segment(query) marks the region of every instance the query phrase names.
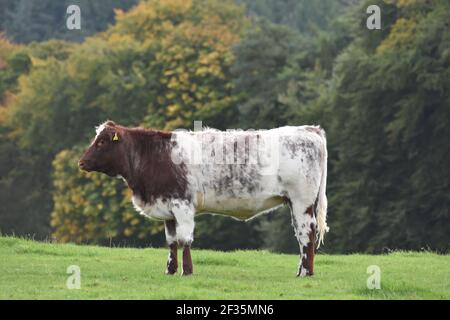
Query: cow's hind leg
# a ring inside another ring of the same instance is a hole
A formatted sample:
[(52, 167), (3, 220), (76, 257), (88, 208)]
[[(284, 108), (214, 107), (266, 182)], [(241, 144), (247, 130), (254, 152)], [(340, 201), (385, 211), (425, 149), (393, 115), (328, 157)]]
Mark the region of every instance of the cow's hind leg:
[(165, 221), (165, 229), (166, 239), (170, 249), (168, 258), (167, 263), (166, 274), (171, 275), (175, 274), (177, 271), (178, 267), (178, 263), (177, 254), (178, 248), (176, 236), (176, 224), (175, 220), (167, 220), (169, 221)]
[(314, 273), (314, 265), (313, 267), (314, 259), (315, 242), (316, 224), (316, 220), (314, 214), (314, 205), (305, 208), (305, 206), (299, 203), (291, 203), (290, 205), (291, 209), (292, 223), (297, 240), (298, 240), (300, 252), (300, 258), (297, 276), (303, 277), (306, 276), (312, 276)]

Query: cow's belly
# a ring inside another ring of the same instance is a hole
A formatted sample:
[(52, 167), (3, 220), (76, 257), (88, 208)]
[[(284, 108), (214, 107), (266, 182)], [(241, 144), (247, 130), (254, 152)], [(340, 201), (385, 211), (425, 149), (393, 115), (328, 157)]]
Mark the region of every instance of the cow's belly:
[(170, 209), (168, 208), (169, 202), (158, 199), (153, 203), (151, 204), (144, 203), (138, 196), (132, 196), (132, 202), (136, 210), (141, 214), (151, 219), (156, 220), (162, 221), (174, 219)]
[(247, 220), (259, 214), (275, 209), (284, 204), (284, 199), (280, 196), (271, 196), (250, 198), (234, 197), (226, 198), (210, 196), (205, 196), (204, 199), (199, 199), (197, 213), (211, 213), (229, 216), (242, 220)]

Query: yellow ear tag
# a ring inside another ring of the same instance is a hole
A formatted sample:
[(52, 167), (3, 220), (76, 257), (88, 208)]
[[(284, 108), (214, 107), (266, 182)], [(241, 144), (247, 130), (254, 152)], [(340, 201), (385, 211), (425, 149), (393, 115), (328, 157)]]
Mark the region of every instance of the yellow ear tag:
[(117, 131), (114, 135), (113, 139), (111, 140), (114, 141), (119, 141), (119, 137), (117, 133)]

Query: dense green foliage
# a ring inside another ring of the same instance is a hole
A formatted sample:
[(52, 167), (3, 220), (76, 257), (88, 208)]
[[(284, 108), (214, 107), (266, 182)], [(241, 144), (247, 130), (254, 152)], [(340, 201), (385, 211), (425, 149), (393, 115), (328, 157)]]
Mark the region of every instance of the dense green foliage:
[(334, 172), (329, 193), (333, 199), (331, 213), (336, 233), (332, 237), (332, 242), (339, 251), (356, 251), (360, 250), (377, 251), (398, 246), (409, 249), (430, 246), (434, 248), (449, 249), (449, 185), (450, 171), (446, 165), (450, 155), (446, 139), (450, 134), (450, 81), (450, 30), (448, 23), (450, 16), (450, 3), (438, 0), (435, 5), (421, 5), (411, 1), (395, 8), (397, 19), (390, 24), (391, 31), (386, 37), (366, 42), (367, 36), (361, 33), (337, 60), (334, 77), (329, 95), (330, 111), (334, 116), (331, 140), (337, 154), (333, 166)]
[[(162, 2), (142, 3), (127, 13), (117, 11), (117, 23), (106, 31), (73, 48), (55, 41), (31, 45), (27, 56), (31, 69), (28, 76), (19, 81), (17, 94), (5, 106), (5, 130), (17, 145), (18, 153), (13, 167), (5, 169), (4, 187), (15, 196), (20, 208), (2, 207), (2, 230), (20, 233), (36, 233), (40, 238), (48, 234), (49, 214), (53, 212), (51, 223), (54, 231), (53, 236), (62, 241), (91, 241), (99, 243), (125, 240), (134, 244), (161, 243), (161, 234), (151, 235), (162, 230), (161, 224), (151, 227), (135, 214), (135, 219), (129, 217), (131, 204), (116, 200), (117, 194), (105, 192), (91, 193), (102, 182), (104, 190), (117, 190), (124, 187), (122, 182), (104, 178), (100, 180), (78, 179), (77, 161), (93, 135), (95, 125), (109, 118), (126, 125), (139, 124), (161, 128), (173, 129), (181, 126), (190, 127), (193, 119), (204, 119), (206, 123), (219, 124), (233, 105), (229, 68), (233, 62), (232, 45), (237, 42), (245, 21), (241, 9), (233, 4), (216, 1), (190, 2), (176, 0)], [(14, 190), (14, 184), (22, 180), (27, 187), (22, 188), (24, 192), (32, 190), (32, 199)], [(36, 215), (41, 224), (33, 226), (19, 222), (30, 218), (32, 214)], [(114, 220), (109, 226), (99, 223), (105, 219)], [(79, 214), (81, 203), (85, 209), (84, 214)], [(74, 49), (69, 56), (61, 53)], [(103, 211), (97, 206), (103, 201)], [(142, 230), (148, 230), (146, 239)], [(7, 72), (14, 66), (8, 64)], [(78, 144), (83, 148), (71, 148)], [(8, 158), (11, 152), (3, 154)], [(16, 177), (16, 171), (22, 176)]]
[(280, 0), (276, 1), (270, 0), (239, 0), (236, 2), (245, 4), (248, 15), (253, 16), (262, 16), (277, 24), (282, 24), (306, 34), (316, 33), (322, 30), (327, 30), (331, 29), (331, 22), (336, 16), (340, 14), (349, 6), (358, 3), (359, 0), (322, 0), (318, 1), (300, 0)]
[[(383, 255), (317, 255), (316, 260), (316, 273), (314, 277), (302, 278), (294, 277), (299, 255), (276, 254), (265, 251), (247, 251), (223, 252), (204, 250), (193, 251), (194, 275), (189, 277), (169, 276), (164, 274), (167, 249), (104, 248), (92, 246), (44, 243), (7, 237), (0, 237), (0, 255), (4, 260), (0, 266), (0, 299), (207, 299), (336, 299), (450, 299), (448, 272), (450, 265), (450, 256), (424, 252), (399, 252)], [(381, 289), (369, 290), (366, 285), (369, 275), (366, 268), (372, 265), (380, 266), (381, 273)], [(66, 273), (67, 268), (75, 264), (81, 268), (80, 289), (67, 290), (66, 283), (70, 274)]]
[[(100, 1), (96, 5), (79, 1), (85, 21), (90, 21), (83, 33), (69, 34), (54, 26), (64, 20), (58, 13), (66, 2), (41, 1), (34, 10), (47, 13), (29, 19), (30, 28), (26, 29), (18, 17), (31, 9), (30, 1), (2, 2), (0, 14), (11, 23), (0, 25), (7, 37), (26, 43), (33, 40), (43, 41), (20, 46), (0, 36), (0, 231), (5, 233), (32, 234), (40, 238), (52, 236), (61, 241), (158, 245), (163, 243), (162, 224), (145, 220), (133, 211), (126, 188), (121, 180), (79, 172), (75, 163), (93, 135), (95, 125), (109, 118), (125, 125), (140, 125), (166, 129), (191, 128), (194, 120), (202, 120), (205, 125), (220, 128), (266, 128), (285, 125), (319, 124), (327, 130), (329, 154), (328, 196), (330, 232), (322, 249), (331, 252), (381, 252), (391, 248), (412, 249), (430, 248), (445, 251), (449, 249), (449, 217), (450, 171), (445, 165), (449, 156), (450, 85), (450, 4), (443, 0), (430, 2), (416, 0), (374, 1), (382, 7), (382, 30), (368, 30), (365, 26), (369, 1), (279, 1), (273, 0), (237, 1), (243, 8), (230, 1), (208, 0), (181, 0), (143, 1), (129, 11), (117, 10), (115, 20), (111, 14), (119, 1)], [(194, 245), (225, 250), (236, 248), (265, 248), (276, 251), (296, 252), (297, 246), (290, 224), (290, 216), (285, 208), (247, 223), (209, 215), (198, 217)], [(103, 31), (79, 43), (47, 39), (54, 38), (79, 41), (98, 31)], [(124, 1), (121, 6), (126, 9), (136, 1)]]
[[(34, 41), (44, 41), (52, 38), (73, 41), (81, 41), (86, 37), (103, 30), (114, 21), (114, 15), (113, 8), (128, 9), (138, 1), (136, 0), (103, 0), (99, 1), (79, 0), (42, 0), (38, 1), (30, 0), (2, 0), (0, 3), (0, 29), (5, 31), (12, 40), (21, 43), (28, 43)], [(68, 15), (66, 11), (69, 5), (78, 5), (81, 10), (81, 30), (68, 30), (66, 26), (66, 19)]]

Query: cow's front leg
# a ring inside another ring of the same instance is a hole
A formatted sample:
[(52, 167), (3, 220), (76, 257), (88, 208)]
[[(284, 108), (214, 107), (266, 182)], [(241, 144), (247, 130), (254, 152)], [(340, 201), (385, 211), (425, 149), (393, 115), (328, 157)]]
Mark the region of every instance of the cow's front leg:
[(193, 265), (190, 250), (190, 245), (184, 245), (183, 252), (183, 270), (182, 275), (184, 276), (193, 274)]
[(166, 274), (171, 275), (175, 274), (177, 272), (178, 266), (177, 252), (178, 250), (176, 235), (176, 221), (174, 220), (167, 220), (169, 221), (165, 221), (165, 229), (166, 239), (169, 246), (169, 254), (167, 263)]
[(193, 204), (187, 201), (174, 201), (173, 206), (172, 212), (175, 218), (176, 222), (176, 235), (178, 244), (183, 247), (183, 260), (182, 265), (183, 269), (182, 274), (183, 276), (190, 275), (193, 273), (193, 267), (191, 255), (190, 250), (191, 245), (193, 241), (194, 225), (194, 218), (195, 212)]

